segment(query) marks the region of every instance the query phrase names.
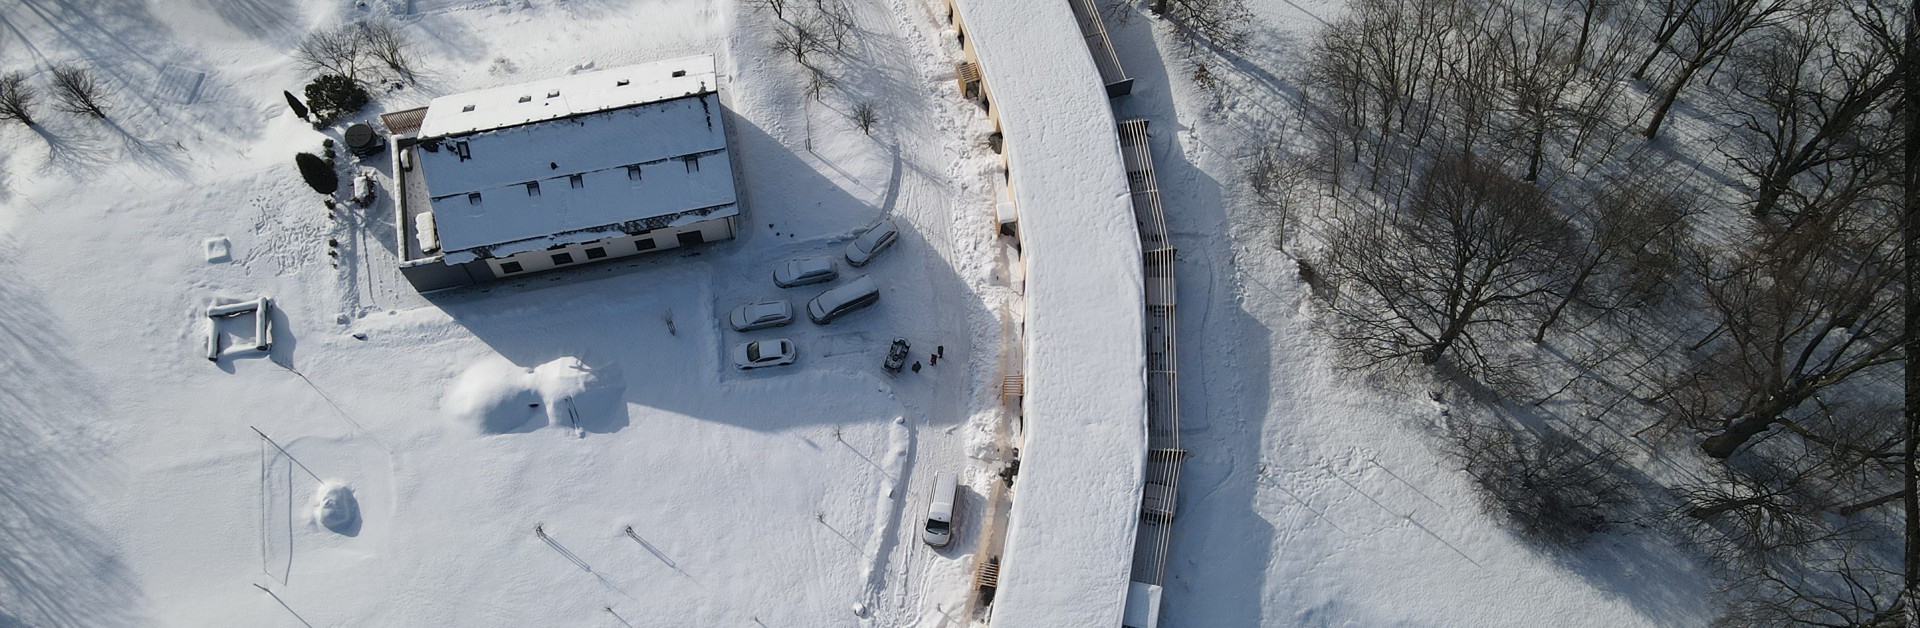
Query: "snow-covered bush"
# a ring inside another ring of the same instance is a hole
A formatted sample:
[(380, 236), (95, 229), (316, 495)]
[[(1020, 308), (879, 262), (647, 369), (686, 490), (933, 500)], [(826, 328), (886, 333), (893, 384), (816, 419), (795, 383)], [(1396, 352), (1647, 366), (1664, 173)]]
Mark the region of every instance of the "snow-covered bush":
[(317, 78), (304, 89), (307, 101), (317, 124), (328, 125), (342, 117), (356, 113), (366, 105), (369, 99), (367, 92), (359, 84), (349, 77), (337, 74), (327, 74)]

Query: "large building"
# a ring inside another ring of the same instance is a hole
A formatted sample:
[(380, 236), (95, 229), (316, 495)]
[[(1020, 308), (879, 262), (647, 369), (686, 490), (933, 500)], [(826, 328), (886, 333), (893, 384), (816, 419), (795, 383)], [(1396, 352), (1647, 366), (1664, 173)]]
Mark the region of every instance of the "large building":
[(402, 273), (419, 291), (436, 290), (733, 237), (739, 207), (712, 55), (704, 55), (577, 74), (566, 77), (435, 98), (427, 107), (382, 116), (393, 136)]

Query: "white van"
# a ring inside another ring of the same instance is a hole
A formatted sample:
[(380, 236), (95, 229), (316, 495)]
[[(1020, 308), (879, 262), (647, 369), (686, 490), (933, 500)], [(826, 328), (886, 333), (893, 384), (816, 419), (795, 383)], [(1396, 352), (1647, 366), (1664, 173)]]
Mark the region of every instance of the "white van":
[(847, 313), (869, 306), (879, 299), (880, 294), (874, 281), (868, 276), (861, 276), (847, 283), (827, 291), (818, 296), (809, 303), (808, 312), (810, 319), (817, 324), (826, 324)]
[(923, 528), (923, 540), (928, 544), (935, 547), (945, 547), (951, 540), (957, 490), (957, 479), (952, 473), (936, 473), (931, 493), (928, 518)]

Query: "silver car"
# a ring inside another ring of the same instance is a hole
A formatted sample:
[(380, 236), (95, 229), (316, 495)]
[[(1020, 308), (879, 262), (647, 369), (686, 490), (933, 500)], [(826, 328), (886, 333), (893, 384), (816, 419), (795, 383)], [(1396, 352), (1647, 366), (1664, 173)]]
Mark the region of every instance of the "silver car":
[(897, 241), (899, 233), (893, 220), (885, 220), (867, 231), (846, 246), (845, 255), (848, 261), (855, 267), (863, 266)]
[(785, 300), (767, 300), (744, 304), (733, 310), (729, 317), (729, 323), (734, 330), (743, 332), (787, 325), (793, 320), (793, 313), (790, 303)]
[(734, 365), (742, 370), (790, 364), (796, 360), (795, 345), (790, 339), (782, 339), (753, 341), (737, 345), (732, 353)]
[(820, 258), (787, 261), (777, 267), (773, 274), (774, 281), (780, 288), (787, 288), (831, 281), (839, 276), (837, 265), (832, 259)]

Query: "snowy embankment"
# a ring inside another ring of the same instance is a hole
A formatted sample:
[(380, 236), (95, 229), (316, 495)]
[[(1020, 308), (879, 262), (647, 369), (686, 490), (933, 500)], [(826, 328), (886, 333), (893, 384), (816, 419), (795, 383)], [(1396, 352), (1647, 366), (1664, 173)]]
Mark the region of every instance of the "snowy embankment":
[(1144, 478), (1147, 433), (1141, 256), (1118, 139), (1103, 85), (1071, 11), (1066, 2), (962, 2), (961, 15), (1004, 133), (1009, 166), (1009, 187), (1019, 208), (1026, 275), (1024, 439), (992, 622), (1005, 626), (1118, 626), (1124, 609)]

